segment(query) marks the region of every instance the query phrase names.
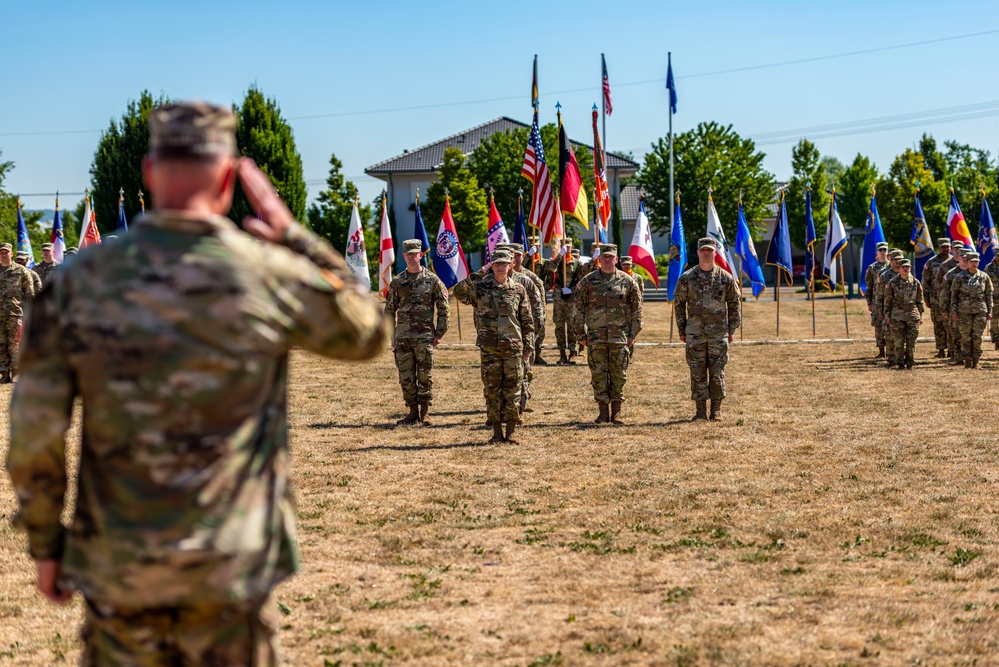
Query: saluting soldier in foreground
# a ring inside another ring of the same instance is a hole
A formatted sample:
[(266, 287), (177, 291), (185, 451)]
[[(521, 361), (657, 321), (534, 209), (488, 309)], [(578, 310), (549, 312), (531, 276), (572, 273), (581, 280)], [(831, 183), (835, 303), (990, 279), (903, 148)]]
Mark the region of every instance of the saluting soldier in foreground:
[(888, 246), (887, 242), (878, 242), (877, 247), (876, 261), (869, 265), (865, 272), (865, 297), (870, 315), (870, 320), (875, 332), (876, 344), (879, 350), (877, 358), (884, 358), (886, 354), (885, 334), (880, 319), (874, 309), (874, 299), (876, 291), (876, 283), (878, 274), (888, 266), (887, 256)]
[[(476, 344), (480, 349), (481, 375), (487, 407), (487, 419), (493, 427), (492, 443), (506, 441), (516, 444), (514, 437), (516, 427), (520, 422), (520, 395), (522, 388), (523, 363), (533, 352), (533, 318), (525, 287), (509, 277), (513, 257), (509, 250), (496, 250), (492, 261), (454, 286), (454, 294), (458, 300), (474, 307), (477, 332)], [(506, 426), (505, 436), (503, 430), (504, 422)]]
[(695, 421), (708, 418), (706, 401), (711, 400), (710, 420), (720, 419), (722, 402), (726, 394), (724, 370), (728, 360), (729, 345), (741, 321), (740, 298), (735, 279), (726, 271), (714, 265), (716, 246), (714, 239), (706, 236), (698, 241), (698, 265), (684, 272), (678, 281), (674, 296), (676, 319), (681, 341), (686, 342), (686, 359), (690, 370), (691, 386), (691, 397), (696, 403)]
[(932, 323), (937, 354), (937, 358), (947, 358), (947, 350), (946, 321), (949, 315), (937, 306), (937, 287), (935, 283), (936, 276), (942, 263), (950, 257), (951, 242), (948, 238), (942, 237), (937, 240), (938, 252), (925, 263), (923, 270), (923, 279), (922, 283), (925, 300), (930, 309)]
[[(23, 375), (12, 396), (8, 468), (20, 505), (18, 523), (26, 529), (41, 592), (53, 602), (66, 602), (77, 589), (86, 599), (81, 665), (156, 665), (273, 666), (279, 664), (267, 600), (272, 589), (299, 567), (288, 445), (287, 396), (289, 350), (298, 346), (328, 357), (365, 360), (385, 351), (390, 327), (368, 289), (359, 285), (339, 253), (297, 222), (253, 160), (236, 158), (235, 117), (230, 108), (183, 102), (157, 108), (149, 116), (150, 152), (143, 163), (143, 176), (158, 208), (135, 222), (130, 233), (113, 244), (86, 250), (56, 273), (33, 305), (22, 353)], [(67, 483), (65, 438), (76, 396), (82, 398), (83, 422), (75, 513), (68, 529), (60, 523)], [(245, 218), (243, 233), (227, 218), (237, 178), (259, 219)]]
[[(983, 270), (990, 278), (994, 288), (999, 282), (999, 252), (994, 254), (993, 259)], [(990, 335), (995, 349), (999, 351), (999, 318), (993, 317), (990, 321)]]
[(386, 296), (385, 313), (395, 327), (392, 344), (404, 401), (410, 412), (397, 424), (410, 425), (419, 422), (429, 426), (428, 412), (433, 400), (433, 383), (432, 374), (435, 349), (447, 331), (449, 323), (449, 309), (447, 291), (442, 281), (422, 264), (421, 240), (411, 239), (403, 242), (403, 254), (407, 267), (391, 281)]
[(959, 335), (961, 355), (965, 368), (977, 368), (982, 351), (982, 337), (987, 321), (992, 319), (993, 299), (993, 285), (989, 275), (978, 269), (980, 258), (977, 252), (967, 252), (964, 257), (968, 265), (967, 271), (956, 277), (951, 287), (950, 305), (953, 323)]
[(894, 359), (890, 359), (899, 369), (912, 369), (914, 362), (914, 348), (918, 335), (924, 309), (922, 285), (911, 274), (911, 261), (902, 258), (899, 262), (899, 275), (890, 281), (885, 288), (885, 311), (893, 342)]
[(17, 346), (26, 304), (35, 297), (35, 288), (29, 269), (13, 261), (13, 250), (10, 243), (0, 243), (0, 384), (12, 382), (17, 373)]
[(643, 326), (642, 302), (634, 279), (616, 268), (617, 246), (612, 244), (603, 244), (598, 259), (599, 269), (588, 274), (577, 286), (574, 324), (577, 338), (587, 350), (587, 359), (591, 375), (591, 384), (600, 412), (594, 423), (623, 423), (620, 416), (630, 356), (630, 350)]

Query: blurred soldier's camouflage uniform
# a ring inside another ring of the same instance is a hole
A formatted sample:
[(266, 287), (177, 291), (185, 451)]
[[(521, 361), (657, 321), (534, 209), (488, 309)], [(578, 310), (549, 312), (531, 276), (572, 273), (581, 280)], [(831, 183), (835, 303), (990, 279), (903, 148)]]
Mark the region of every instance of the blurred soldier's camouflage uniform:
[(531, 236), (529, 240), (531, 247), (528, 252), (530, 262), (525, 258), (522, 269), (532, 280), (536, 279), (536, 284), (539, 288), (542, 301), (544, 319), (541, 326), (536, 329), (535, 334), (533, 365), (548, 365), (547, 361), (541, 356), (542, 345), (546, 335), (546, 325), (547, 312), (546, 308), (548, 288), (544, 278), (546, 266), (549, 261), (539, 256), (540, 242), (540, 236)]
[[(427, 414), (433, 402), (433, 384), (432, 373), (435, 347), (433, 341), (442, 339), (449, 326), (449, 308), (447, 291), (442, 281), (425, 267), (421, 267), (421, 271), (415, 274), (405, 270), (395, 276), (389, 286), (386, 296), (385, 312), (390, 321), (394, 323), (394, 356), (404, 400), (410, 413), (398, 423), (409, 424), (420, 422), (428, 423)], [(411, 239), (403, 242), (404, 253), (421, 252), (421, 240)]]
[(885, 290), (888, 282), (898, 275), (898, 263), (903, 257), (902, 250), (892, 249), (888, 254), (889, 264), (876, 275), (873, 314), (881, 324), (885, 345), (885, 355), (887, 359), (887, 364), (891, 366), (894, 355), (894, 340), (890, 335), (890, 326), (887, 315), (884, 309), (884, 302)]
[[(543, 292), (543, 284), (538, 277), (522, 268), (516, 268), (516, 263), (522, 260), (524, 252), (523, 246), (517, 243), (499, 244), (496, 248), (503, 248), (509, 251), (514, 259), (510, 272), (510, 277), (524, 286), (530, 303), (533, 322), (533, 328), (535, 332), (543, 330), (545, 326), (545, 302)], [(532, 364), (535, 355), (531, 354), (524, 362), (520, 407), (522, 412), (530, 412), (534, 410), (528, 407), (528, 402), (531, 396), (530, 385), (533, 379)]]
[(972, 268), (955, 276), (951, 285), (950, 312), (958, 318), (954, 325), (959, 335), (961, 355), (965, 368), (977, 368), (982, 351), (982, 336), (987, 320), (992, 315), (993, 303), (993, 285), (990, 277), (985, 272), (977, 269), (979, 256), (976, 252), (968, 252), (965, 256)]
[[(60, 560), (65, 589), (81, 591), (87, 601), (82, 665), (277, 665), (271, 629), (262, 614), (270, 591), (298, 568), (288, 444), (287, 382), (289, 350), (297, 346), (330, 357), (362, 360), (384, 351), (390, 330), (378, 304), (355, 280), (342, 257), (311, 232), (294, 223), (283, 233), (282, 247), (250, 238), (225, 217), (185, 211), (148, 212), (126, 236), (110, 245), (88, 249), (56, 273), (33, 305), (22, 354), (23, 373), (12, 398), (10, 451), (7, 466), (20, 503), (19, 523), (26, 528), (33, 558)], [(207, 160), (235, 155), (235, 118), (228, 108), (184, 102), (154, 109), (149, 120), (152, 159)], [(76, 396), (83, 399), (83, 426), (75, 514), (68, 529), (60, 522), (67, 482), (65, 437)], [(250, 169), (240, 180), (260, 193), (265, 175)], [(291, 216), (271, 191), (263, 210)]]
[(35, 297), (35, 289), (30, 270), (13, 261), (11, 243), (1, 243), (0, 249), (4, 249), (11, 260), (8, 267), (0, 266), (0, 383), (10, 383), (17, 374), (17, 346), (24, 313), (23, 307)]
[[(572, 325), (573, 300), (573, 291), (578, 281), (579, 261), (568, 257), (556, 257), (545, 263), (545, 275), (541, 276), (546, 286), (551, 284), (553, 296), (553, 321), (556, 341), (560, 354), (559, 364), (574, 363), (570, 360), (576, 355), (577, 343), (575, 332)], [(564, 239), (563, 243), (569, 243), (570, 239)]]
[(34, 296), (36, 296), (40, 293), (42, 286), (42, 280), (33, 269), (27, 269), (27, 264), (31, 256), (26, 252), (18, 252), (15, 256), (15, 262), (20, 265), (25, 267), (28, 271), (33, 284)]
[[(710, 397), (712, 418), (719, 416), (722, 400), (726, 396), (724, 370), (728, 360), (729, 338), (738, 329), (741, 321), (740, 298), (734, 278), (727, 272), (715, 265), (711, 271), (703, 271), (698, 265), (684, 272), (679, 278), (674, 295), (674, 305), (679, 335), (686, 337), (686, 359), (690, 370), (691, 386), (691, 399), (697, 403), (696, 419), (706, 418), (706, 402)], [(698, 248), (717, 247), (713, 239), (705, 237), (698, 241)]]
[[(41, 279), (43, 286), (48, 283), (53, 273), (59, 267), (61, 263), (53, 259), (51, 262), (42, 261), (35, 264), (34, 269)], [(43, 243), (41, 248), (43, 252), (47, 250), (51, 252), (54, 248), (53, 243)]]
[[(885, 357), (885, 334), (878, 314), (873, 309), (876, 287), (877, 275), (888, 266), (888, 261), (876, 261), (868, 266), (865, 272), (865, 298), (869, 307), (871, 324), (875, 329), (876, 344), (879, 349), (879, 357)], [(888, 244), (883, 242), (877, 243), (877, 250), (887, 250)]]
[[(481, 269), (454, 286), (454, 295), (459, 301), (475, 307), (477, 335), (476, 344), (480, 349), (481, 373), (487, 407), (487, 417), (494, 429), (494, 441), (503, 440), (502, 424), (507, 423), (506, 439), (511, 441), (516, 426), (520, 421), (520, 393), (522, 388), (523, 356), (533, 351), (533, 318), (530, 304), (525, 288), (518, 282), (508, 277), (503, 284), (498, 283), (495, 276)], [(496, 250), (491, 264), (512, 263), (512, 254), (505, 250)]]
[[(615, 269), (609, 274), (598, 268), (586, 275), (576, 288), (574, 326), (578, 340), (587, 342), (587, 359), (591, 374), (591, 384), (600, 412), (596, 423), (610, 421), (620, 423), (620, 413), (630, 356), (629, 343), (634, 341), (643, 326), (642, 302), (635, 281), (623, 271)], [(617, 245), (603, 244), (600, 255), (617, 256)]]
[(968, 266), (966, 256), (969, 252), (973, 252), (970, 247), (963, 247), (958, 249), (957, 264), (948, 270), (939, 281), (938, 294), (941, 306), (946, 309), (948, 315), (947, 319), (953, 342), (953, 348), (952, 355), (954, 360), (953, 364), (960, 366), (965, 365), (965, 361), (958, 324), (951, 315), (952, 293), (956, 281), (967, 273)]
[[(999, 282), (999, 253), (995, 253), (993, 260), (983, 270), (990, 278), (994, 288)], [(993, 317), (990, 321), (990, 335), (995, 349), (999, 350), (999, 318)]]
[(943, 236), (937, 240), (938, 246), (938, 252), (926, 262), (923, 269), (922, 282), (924, 297), (930, 308), (931, 318), (934, 334), (935, 344), (938, 358), (943, 358), (947, 356), (947, 344), (946, 325), (947, 313), (941, 311), (938, 307), (935, 280), (940, 267), (950, 256), (951, 241)]
[(922, 285), (911, 273), (906, 277), (902, 277), (902, 268), (911, 269), (910, 260), (904, 259), (899, 262), (900, 271), (899, 275), (890, 280), (885, 288), (885, 310), (893, 342), (894, 357), (889, 360), (900, 368), (912, 368), (914, 361), (914, 346), (918, 337), (919, 327), (924, 310)]
[(948, 357), (956, 359), (958, 347), (956, 333), (951, 322), (949, 303), (949, 286), (945, 281), (946, 275), (959, 264), (956, 256), (963, 252), (963, 242), (953, 240), (951, 249), (952, 253), (951, 257), (941, 263), (933, 280), (934, 300), (938, 309), (942, 314), (947, 344)]

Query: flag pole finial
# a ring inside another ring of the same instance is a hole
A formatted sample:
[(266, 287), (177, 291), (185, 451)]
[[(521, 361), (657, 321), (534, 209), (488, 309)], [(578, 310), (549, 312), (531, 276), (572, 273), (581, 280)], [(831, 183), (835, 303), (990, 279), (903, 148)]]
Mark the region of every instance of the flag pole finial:
[(489, 187), (490, 199), (493, 200), (494, 198), (494, 193), (495, 191), (493, 186), (491, 184)]
[(415, 197), (416, 204), (418, 207), (420, 195), (419, 190), (419, 189), (418, 187), (416, 188)]
[(449, 200), (449, 188), (447, 187), (444, 188), (445, 192), (445, 195), (447, 200)]
[(523, 189), (522, 186), (518, 188), (518, 194), (521, 199), (523, 194)]
[(739, 193), (739, 203), (741, 204), (743, 200), (743, 195), (744, 191), (743, 188), (740, 188)]
[(58, 189), (55, 196), (55, 207), (58, 212), (59, 209), (59, 194)]
[(123, 187), (120, 187), (119, 192), (119, 201), (122, 202), (124, 201), (124, 191)]
[(710, 186), (707, 188), (708, 198), (709, 196), (709, 201), (713, 201), (713, 186), (708, 185)]

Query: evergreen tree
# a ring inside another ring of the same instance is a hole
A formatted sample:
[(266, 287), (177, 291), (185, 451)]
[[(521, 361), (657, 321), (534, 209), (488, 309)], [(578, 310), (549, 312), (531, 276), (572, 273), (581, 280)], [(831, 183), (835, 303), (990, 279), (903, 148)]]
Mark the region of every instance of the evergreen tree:
[(886, 239), (892, 246), (907, 250), (911, 249), (911, 230), (914, 217), (914, 199), (916, 188), (919, 182), (921, 203), (933, 241), (944, 234), (949, 195), (947, 185), (935, 179), (932, 170), (928, 168), (922, 151), (907, 149), (896, 157), (887, 174), (877, 185), (877, 196), (879, 211)]
[(846, 227), (865, 228), (867, 224), (871, 192), (871, 187), (877, 183), (879, 176), (876, 166), (866, 157), (858, 153), (851, 165), (843, 170), (837, 181), (837, 206)]
[[(331, 166), (327, 180), (327, 188), (319, 193), (316, 202), (309, 206), (306, 217), (307, 225), (320, 236), (324, 238), (339, 251), (343, 253), (346, 247), (351, 214), (358, 191), (354, 183), (345, 179), (341, 172), (342, 162), (332, 153), (329, 161)], [(359, 205), (359, 212), (363, 226), (367, 229), (370, 225), (371, 217), (371, 207), (366, 205)], [(370, 253), (370, 247), (365, 249)]]
[[(14, 162), (0, 159), (0, 240), (13, 242), (16, 237), (16, 229), (17, 199), (15, 195), (10, 194), (5, 191), (3, 186), (5, 178), (14, 168)], [(2, 158), (2, 150), (0, 150), (0, 158)]]
[(477, 148), (468, 156), (468, 168), (484, 188), (493, 187), (495, 201), (497, 209), (508, 228), (512, 230), (517, 214), (519, 191), (524, 189), (525, 207), (525, 216), (528, 215), (531, 192), (531, 183), (521, 176), (521, 171), (526, 147), (529, 136), (529, 129), (523, 128), (502, 132), (498, 132), (483, 140)]
[(805, 249), (805, 195), (809, 182), (811, 189), (811, 200), (817, 238), (824, 238), (830, 198), (827, 191), (830, 186), (819, 151), (815, 145), (806, 139), (801, 139), (792, 150), (792, 175), (786, 191), (786, 201), (791, 243), (800, 248)]
[(445, 203), (445, 189), (449, 195), (451, 211), (461, 244), (466, 253), (478, 251), (485, 246), (488, 218), (488, 200), (475, 175), (466, 164), (464, 155), (460, 149), (452, 147), (445, 150), (437, 180), (428, 187), (426, 200), (421, 204), (423, 217), (432, 246), (444, 211)]
[[(302, 160), (297, 150), (292, 130), (281, 114), (277, 101), (273, 98), (268, 98), (254, 85), (248, 89), (241, 106), (234, 108), (239, 120), (236, 135), (238, 149), (242, 155), (252, 158), (270, 178), (281, 198), (298, 220), (303, 220), (305, 216), (307, 191), (303, 175)], [(256, 215), (238, 184), (229, 218), (239, 223), (246, 217)]]

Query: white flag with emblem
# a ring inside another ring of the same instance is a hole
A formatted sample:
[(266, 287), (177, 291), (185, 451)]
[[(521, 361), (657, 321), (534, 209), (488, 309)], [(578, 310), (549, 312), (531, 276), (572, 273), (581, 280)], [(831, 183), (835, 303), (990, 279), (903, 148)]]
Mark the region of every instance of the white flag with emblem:
[(356, 199), (352, 210), (345, 255), (346, 261), (352, 272), (359, 281), (370, 289), (371, 285), (368, 269), (366, 250), (364, 240), (364, 232), (360, 218)]

